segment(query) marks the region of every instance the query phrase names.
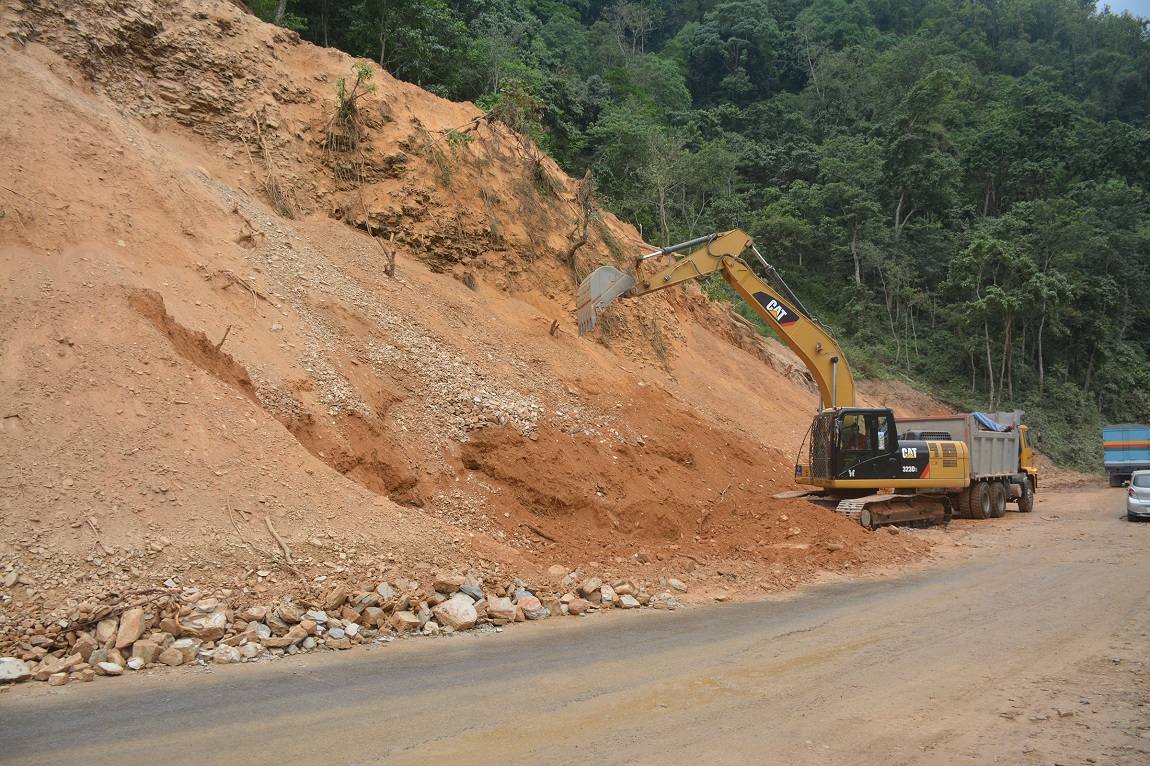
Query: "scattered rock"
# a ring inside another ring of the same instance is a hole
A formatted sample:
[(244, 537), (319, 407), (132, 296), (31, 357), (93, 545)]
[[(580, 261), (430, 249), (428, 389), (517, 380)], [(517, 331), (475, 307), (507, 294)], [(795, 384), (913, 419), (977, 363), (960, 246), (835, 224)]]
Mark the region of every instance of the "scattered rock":
[(306, 628), (301, 625), (297, 624), (291, 627), (286, 635), (281, 637), (271, 637), (264, 640), (265, 647), (273, 648), (285, 648), (293, 645), (307, 638), (309, 634)]
[(153, 642), (144, 640), (137, 640), (132, 647), (132, 658), (141, 660), (141, 664), (150, 664), (156, 661), (162, 649), (159, 645)]
[(594, 605), (588, 600), (580, 598), (576, 598), (567, 603), (568, 613), (572, 615), (580, 615), (589, 611)]
[(497, 625), (507, 624), (515, 621), (515, 606), (509, 598), (503, 597), (488, 600), (486, 607), (487, 616)]
[(98, 647), (96, 640), (88, 633), (81, 633), (72, 648), (72, 651), (81, 655), (86, 663), (93, 653)]
[(124, 611), (120, 618), (115, 644), (115, 648), (122, 649), (129, 646), (143, 635), (144, 627), (144, 607), (134, 607)]
[(463, 586), (467, 584), (466, 578), (458, 575), (437, 576), (433, 584), (433, 588), (436, 592), (448, 595), (458, 592)]
[(551, 616), (551, 611), (543, 606), (540, 601), (536, 597), (528, 595), (520, 598), (516, 601), (516, 606), (523, 610), (525, 618), (529, 620), (534, 620), (543, 619)]
[(119, 623), (117, 619), (105, 619), (98, 622), (94, 638), (97, 644), (104, 646), (108, 645), (116, 636)]
[(592, 577), (588, 579), (581, 584), (578, 589), (579, 595), (585, 598), (589, 598), (590, 595), (599, 591), (603, 583), (599, 578)]
[(211, 661), (216, 664), (229, 664), (241, 662), (243, 656), (237, 648), (228, 645), (224, 645), (216, 648), (212, 653)]
[(394, 613), (388, 620), (388, 626), (397, 633), (403, 635), (410, 631), (418, 630), (420, 626), (420, 620), (418, 616), (407, 610)]
[(178, 649), (174, 648), (169, 648), (162, 651), (158, 657), (158, 661), (164, 665), (173, 666), (181, 666), (184, 662), (184, 653)]
[(348, 599), (348, 592), (346, 587), (342, 585), (335, 585), (328, 594), (325, 603), (325, 608), (327, 612), (333, 612), (338, 610)]

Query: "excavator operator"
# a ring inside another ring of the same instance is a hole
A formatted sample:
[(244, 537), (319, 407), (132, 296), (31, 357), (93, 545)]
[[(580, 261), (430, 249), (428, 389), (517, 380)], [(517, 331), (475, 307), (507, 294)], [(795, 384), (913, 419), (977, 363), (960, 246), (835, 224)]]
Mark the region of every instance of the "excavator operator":
[(857, 415), (847, 415), (843, 420), (843, 426), (840, 438), (840, 448), (847, 450), (869, 450), (869, 440), (866, 430), (865, 416)]
[(865, 415), (846, 415), (843, 419), (843, 423), (840, 435), (840, 456), (841, 470), (847, 470), (866, 459), (870, 449), (870, 440), (866, 428)]

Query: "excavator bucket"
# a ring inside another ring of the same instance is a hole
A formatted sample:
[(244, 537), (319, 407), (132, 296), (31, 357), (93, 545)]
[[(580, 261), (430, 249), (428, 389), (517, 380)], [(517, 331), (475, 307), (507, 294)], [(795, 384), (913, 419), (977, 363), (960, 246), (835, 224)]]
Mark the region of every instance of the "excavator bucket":
[(610, 266), (602, 266), (594, 271), (580, 284), (577, 294), (577, 318), (579, 335), (585, 334), (594, 328), (598, 316), (612, 301), (632, 288), (635, 284), (634, 278)]

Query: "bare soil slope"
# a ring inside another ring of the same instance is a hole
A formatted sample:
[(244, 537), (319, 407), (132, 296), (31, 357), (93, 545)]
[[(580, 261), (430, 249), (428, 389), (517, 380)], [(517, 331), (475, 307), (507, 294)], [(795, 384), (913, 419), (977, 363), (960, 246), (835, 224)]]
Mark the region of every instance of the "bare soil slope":
[[(0, 487), (0, 645), (79, 600), (177, 586), (253, 601), (314, 594), (336, 582), (369, 589), (381, 580), (451, 571), (491, 581), (557, 582), (561, 570), (689, 583), (688, 598), (782, 590), (827, 571), (863, 571), (922, 558), (929, 545), (922, 537), (870, 533), (804, 502), (771, 499), (790, 485), (793, 459), (818, 400), (799, 362), (777, 342), (762, 339), (694, 287), (615, 308), (607, 325), (583, 340), (574, 334), (574, 288), (593, 267), (645, 251), (635, 231), (587, 202), (586, 190), (531, 146), (469, 104), (447, 102), (371, 67), (373, 88), (340, 116), (337, 83), (355, 83), (352, 58), (304, 43), (227, 2), (5, 2), (0, 11)], [(868, 398), (904, 409), (907, 391), (873, 390)]]

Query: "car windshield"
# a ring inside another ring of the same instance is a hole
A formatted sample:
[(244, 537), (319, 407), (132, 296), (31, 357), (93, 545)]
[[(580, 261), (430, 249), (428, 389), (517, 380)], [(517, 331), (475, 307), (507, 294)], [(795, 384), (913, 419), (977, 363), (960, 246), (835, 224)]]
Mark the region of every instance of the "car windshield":
[(1131, 484), (1136, 487), (1143, 488), (1150, 488), (1150, 473), (1145, 474), (1137, 474), (1132, 477)]

